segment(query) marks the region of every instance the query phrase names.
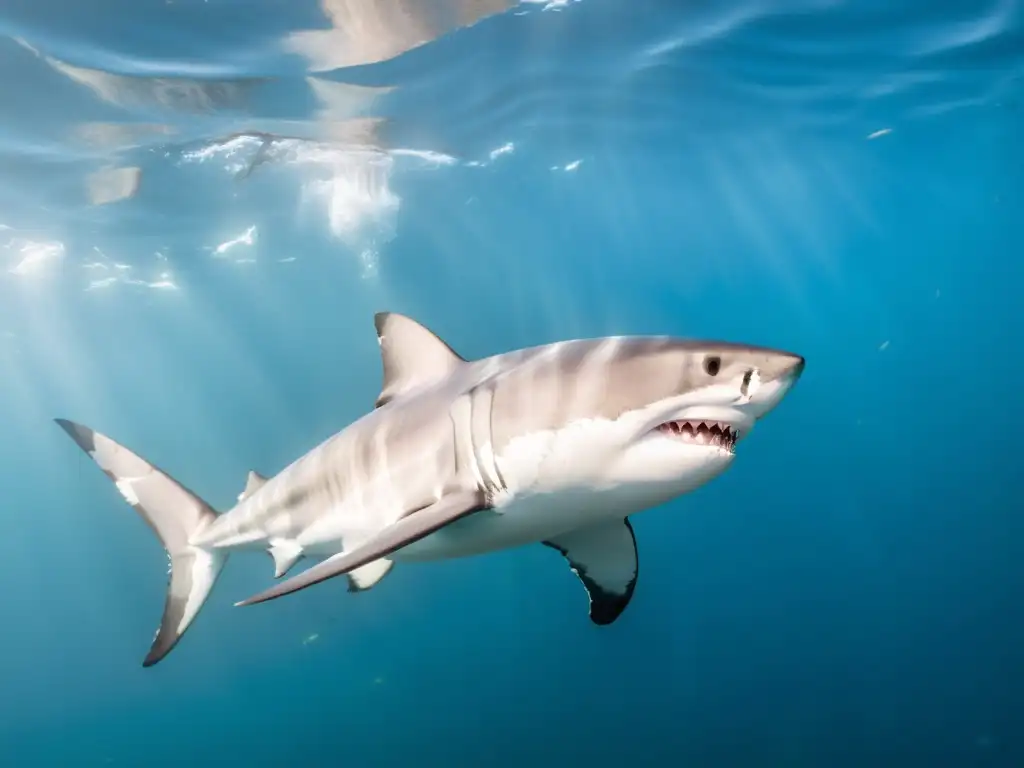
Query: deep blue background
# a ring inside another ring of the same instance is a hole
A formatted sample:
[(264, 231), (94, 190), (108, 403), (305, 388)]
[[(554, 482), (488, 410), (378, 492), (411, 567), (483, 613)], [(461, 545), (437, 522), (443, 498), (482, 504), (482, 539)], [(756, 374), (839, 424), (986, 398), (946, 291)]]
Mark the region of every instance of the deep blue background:
[[(1018, 2), (576, 2), (557, 9), (522, 4), (385, 61), (319, 72), (324, 81), (390, 88), (369, 106), (328, 112), (305, 76), (316, 65), (281, 42), (289, 31), (329, 26), (315, 2), (6, 1), (0, 19), (0, 251), (0, 617), (0, 758), (17, 765), (415, 765), (1018, 766), (1024, 764), (1024, 528), (1019, 479), (1023, 368), (1024, 14)], [(140, 668), (161, 611), (166, 573), (162, 550), (112, 487), (50, 421), (60, 415), (94, 426), (130, 446), (224, 509), (253, 469), (270, 474), (371, 407), (381, 382), (371, 314), (385, 308), (419, 317), (466, 357), (570, 337), (639, 332), (716, 338), (795, 349), (809, 360), (799, 387), (760, 428), (728, 474), (688, 497), (634, 518), (642, 570), (633, 604), (613, 627), (595, 629), (586, 618), (586, 596), (559, 556), (540, 546), (469, 560), (399, 568), (372, 592), (350, 596), (337, 581), (249, 610), (230, 605), (271, 583), (269, 557), (234, 557), (188, 638), (157, 668)], [(224, 154), (196, 163), (187, 154), (236, 131), (263, 130), (313, 139), (355, 116), (383, 117), (382, 148), (442, 152), (453, 160), (437, 167), (398, 154), (390, 171), (337, 203), (371, 211), (364, 231), (336, 234), (309, 180), (346, 172), (322, 161), (269, 163), (237, 181)], [(84, 177), (101, 167), (142, 168), (138, 195), (103, 207), (88, 204)], [(153, 76), (218, 80), (230, 99), (184, 109)], [(28, 274), (12, 271), (37, 242), (63, 243), (63, 256)], [(259, 237), (218, 257), (210, 249), (253, 225)], [(176, 289), (151, 288), (164, 271)], [(109, 140), (119, 125), (137, 138)]]

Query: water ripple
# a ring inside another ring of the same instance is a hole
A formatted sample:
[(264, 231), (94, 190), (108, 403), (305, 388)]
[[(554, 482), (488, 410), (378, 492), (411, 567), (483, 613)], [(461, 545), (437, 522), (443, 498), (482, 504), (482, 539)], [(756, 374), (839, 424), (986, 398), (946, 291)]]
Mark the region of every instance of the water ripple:
[[(614, 149), (617, 156), (659, 144), (677, 151), (727, 137), (836, 133), (851, 141), (886, 137), (895, 127), (967, 109), (1016, 109), (1024, 71), (1024, 20), (1019, 0), (935, 4), (924, 0), (715, 0), (561, 1), (465, 0), (334, 0), (249, 4), (109, 0), (60, 8), (52, 4), (9, 3), (0, 12), (0, 67), (20, 75), (0, 82), (0, 158), (7, 171), (0, 185), (0, 222), (8, 226), (97, 233), (153, 230), (163, 222), (199, 222), (232, 211), (240, 196), (262, 194), (271, 182), (301, 208), (317, 198), (329, 229), (355, 251), (376, 250), (393, 235), (400, 198), (390, 183), (394, 173), (452, 168), (486, 169), (498, 162), (531, 163), (536, 169), (561, 168)], [(179, 189), (207, 184), (199, 194), (181, 197)], [(379, 228), (378, 236), (365, 235), (362, 219)]]

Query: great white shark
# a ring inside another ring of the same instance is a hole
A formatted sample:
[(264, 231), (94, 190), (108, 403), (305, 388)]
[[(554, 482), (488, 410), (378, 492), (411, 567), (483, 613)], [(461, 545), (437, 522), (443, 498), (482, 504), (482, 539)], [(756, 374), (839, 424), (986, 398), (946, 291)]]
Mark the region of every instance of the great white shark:
[(736, 446), (789, 392), (804, 370), (804, 358), (789, 352), (741, 344), (650, 336), (626, 336), (564, 341), (468, 361), (417, 321), (394, 312), (374, 316), (383, 364), (383, 386), (375, 408), (268, 479), (252, 471), (237, 504), (222, 515), (163, 471), (104, 434), (65, 419), (55, 420), (113, 481), (120, 493), (158, 536), (170, 560), (170, 578), (161, 622), (143, 666), (155, 665), (173, 649), (201, 610), (231, 551), (269, 550), (279, 579), (304, 556), (322, 561), (237, 605), (249, 605), (282, 596), (344, 574), (352, 591), (369, 590), (390, 572), (394, 563), (464, 557), (539, 542), (560, 551), (589, 594), (591, 620), (600, 626), (614, 622), (631, 600), (638, 574), (638, 554), (629, 515), (661, 504), (706, 484), (733, 464)]

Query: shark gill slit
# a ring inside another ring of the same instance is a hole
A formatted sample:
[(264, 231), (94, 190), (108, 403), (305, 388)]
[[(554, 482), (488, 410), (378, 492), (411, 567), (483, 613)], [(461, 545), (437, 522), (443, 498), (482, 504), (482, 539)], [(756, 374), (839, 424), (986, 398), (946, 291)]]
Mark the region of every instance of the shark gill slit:
[[(486, 385), (473, 390), (468, 399), (467, 429), (469, 434), (469, 455), (468, 460), (474, 462), (472, 469), (483, 485), (482, 489), (489, 500), (494, 498), (502, 490), (502, 486), (498, 485), (500, 478), (496, 478), (496, 463), (493, 459), (493, 432), (491, 426), (491, 414), (493, 410), (493, 390)], [(492, 454), (489, 462), (482, 449), (485, 445), (491, 445)]]
[(503, 492), (507, 491), (507, 487), (506, 482), (496, 459), (495, 453), (493, 424), (494, 404), (494, 393), (491, 389), (487, 405), (487, 433), (488, 441), (491, 447), (491, 462), (498, 485), (498, 492)]

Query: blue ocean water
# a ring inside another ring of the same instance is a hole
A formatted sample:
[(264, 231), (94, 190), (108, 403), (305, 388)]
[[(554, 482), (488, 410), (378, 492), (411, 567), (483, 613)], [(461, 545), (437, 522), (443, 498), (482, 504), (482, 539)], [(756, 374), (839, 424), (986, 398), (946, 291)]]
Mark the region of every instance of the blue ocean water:
[[(0, 480), (4, 493), (0, 571), (0, 757), (9, 765), (598, 766), (1024, 766), (1024, 527), (1017, 483), (1024, 345), (1020, 292), (1024, 279), (1024, 6), (1017, 0), (696, 0), (490, 2), (370, 0), (5, 0), (0, 14), (0, 366)], [(571, 337), (662, 332), (794, 349), (809, 361), (797, 388), (744, 444), (729, 472), (687, 497), (633, 517), (642, 573), (630, 608), (609, 628), (588, 622), (586, 595), (558, 555), (539, 545), (471, 559), (401, 567), (370, 592), (352, 595), (336, 580), (260, 607), (231, 606), (273, 582), (269, 557), (234, 557), (188, 636), (161, 665), (140, 667), (160, 617), (167, 575), (160, 543), (51, 419), (67, 416), (115, 436), (222, 509), (234, 502), (251, 468), (269, 475), (371, 408), (381, 383), (372, 315), (387, 308), (422, 320), (467, 358)]]

